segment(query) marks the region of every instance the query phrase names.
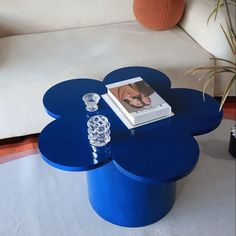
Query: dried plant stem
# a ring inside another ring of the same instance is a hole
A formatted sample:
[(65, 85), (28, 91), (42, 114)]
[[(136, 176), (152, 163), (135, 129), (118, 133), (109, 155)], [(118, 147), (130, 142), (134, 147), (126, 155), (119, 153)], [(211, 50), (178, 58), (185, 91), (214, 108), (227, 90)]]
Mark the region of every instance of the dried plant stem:
[(229, 27), (232, 33), (233, 32), (234, 33), (234, 37), (235, 37), (235, 33), (234, 28), (232, 22), (230, 13), (227, 1), (225, 0), (223, 0), (225, 9), (226, 9), (226, 19), (228, 23)]
[[(205, 81), (203, 89), (203, 99), (207, 88), (210, 83), (217, 75), (224, 74), (224, 73), (231, 74), (232, 76), (229, 82), (226, 86), (223, 94), (220, 106), (220, 110), (221, 110), (224, 103), (231, 90), (235, 84), (236, 82), (236, 64), (235, 59), (231, 61), (224, 58), (217, 58), (213, 56), (210, 60), (214, 60), (215, 64), (215, 65), (211, 66), (203, 66), (191, 69), (186, 73), (190, 73), (194, 74), (199, 72), (203, 72), (204, 73), (199, 79), (205, 78)], [(231, 0), (231, 3), (227, 0), (216, 0), (216, 3), (214, 8), (207, 20), (207, 24), (208, 24), (210, 20), (214, 15), (214, 21), (215, 21), (219, 12), (221, 8), (224, 8), (225, 12), (226, 22), (226, 29), (220, 24), (221, 27), (226, 39), (229, 46), (232, 52), (233, 56), (235, 56), (236, 54), (236, 34), (232, 23), (232, 19), (230, 14), (229, 5), (233, 5), (235, 8), (236, 2), (236, 0)], [(219, 62), (224, 62), (224, 65), (217, 65), (216, 63)]]

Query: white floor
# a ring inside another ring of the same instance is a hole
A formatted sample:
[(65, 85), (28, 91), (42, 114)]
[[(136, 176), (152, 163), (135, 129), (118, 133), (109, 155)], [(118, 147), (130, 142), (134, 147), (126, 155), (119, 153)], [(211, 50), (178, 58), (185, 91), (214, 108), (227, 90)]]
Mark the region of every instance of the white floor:
[(228, 236), (235, 236), (235, 160), (227, 153), (229, 134), (229, 129), (235, 122), (224, 120), (221, 126), (209, 134), (203, 136), (197, 137), (201, 151), (199, 162), (195, 170), (190, 175), (179, 182), (177, 189), (177, 197), (175, 205), (169, 214), (159, 222), (142, 228), (126, 228), (113, 225), (100, 218), (90, 207), (87, 196), (86, 182), (85, 173), (77, 173), (65, 172), (52, 168), (42, 161), (39, 155), (34, 155), (0, 165), (0, 236), (7, 236), (125, 236)]

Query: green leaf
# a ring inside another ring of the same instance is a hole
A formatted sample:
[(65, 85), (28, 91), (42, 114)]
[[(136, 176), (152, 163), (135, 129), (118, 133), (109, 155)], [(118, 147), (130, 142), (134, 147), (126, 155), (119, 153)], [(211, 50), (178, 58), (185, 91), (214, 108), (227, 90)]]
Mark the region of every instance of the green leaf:
[(225, 68), (219, 69), (215, 69), (216, 68), (209, 70), (209, 71), (200, 77), (199, 80), (203, 79), (204, 78), (208, 78), (213, 75), (213, 76), (221, 73), (232, 73), (234, 74), (235, 72), (229, 69)]
[(227, 24), (228, 36), (231, 42), (235, 52), (235, 48), (236, 48), (235, 46), (236, 42), (235, 44), (235, 39), (236, 35), (235, 37), (235, 32), (231, 29), (228, 23), (227, 21)]
[(233, 73), (235, 69), (235, 68), (230, 66), (226, 66), (222, 65), (224, 66), (205, 66), (193, 68), (190, 70), (184, 73), (186, 74), (190, 73), (194, 73), (194, 74), (202, 70), (213, 70), (218, 69), (216, 70), (223, 69), (227, 69), (232, 70)]
[(220, 2), (223, 0), (217, 0), (216, 5), (216, 10), (215, 14), (214, 21), (216, 21), (217, 16), (222, 4), (223, 4), (224, 7), (224, 3)]
[(228, 42), (230, 47), (233, 54), (235, 54), (235, 50), (233, 45), (232, 44), (231, 39), (227, 34), (225, 30), (222, 25), (220, 25)]
[(208, 86), (212, 80), (212, 79), (216, 79), (215, 78), (214, 76), (210, 76), (210, 78), (209, 76), (204, 84), (203, 91), (203, 99), (205, 102), (205, 93)]
[(233, 65), (235, 69), (235, 63), (229, 60), (224, 59), (220, 58), (213, 57), (211, 58), (210, 59), (210, 60), (214, 60), (215, 62), (215, 60), (219, 61), (223, 61)]
[[(217, 3), (213, 10), (209, 16), (207, 20), (207, 25), (208, 25), (211, 18), (215, 15), (214, 20), (215, 22), (218, 12), (217, 8), (218, 10), (218, 6)], [(224, 3), (221, 3), (219, 7), (220, 8), (222, 8), (224, 5)]]
[(211, 76), (211, 74), (216, 72), (216, 70), (214, 69), (212, 69), (210, 70), (204, 74), (199, 78), (199, 82), (200, 81), (204, 78), (209, 78), (207, 77)]
[(207, 25), (209, 25), (209, 22), (211, 18), (212, 18), (215, 13), (216, 15), (216, 9), (215, 7), (209, 16), (207, 20)]
[(235, 74), (236, 73), (231, 71), (231, 70), (226, 69), (222, 69), (220, 70), (214, 70), (216, 71), (211, 70), (211, 73), (208, 73), (208, 76), (204, 84), (203, 89), (203, 99), (205, 102), (205, 92), (209, 84), (213, 78), (215, 78), (216, 75), (224, 73), (231, 73)]
[(233, 86), (236, 80), (236, 75), (234, 75), (227, 86), (224, 92), (224, 94), (221, 101), (219, 110), (221, 110), (227, 97), (229, 94), (229, 93)]

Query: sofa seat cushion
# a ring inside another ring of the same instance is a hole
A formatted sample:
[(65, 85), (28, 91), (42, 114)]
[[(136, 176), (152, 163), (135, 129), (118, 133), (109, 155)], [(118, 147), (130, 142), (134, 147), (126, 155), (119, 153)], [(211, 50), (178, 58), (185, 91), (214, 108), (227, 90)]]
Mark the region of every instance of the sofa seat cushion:
[[(47, 89), (57, 83), (66, 80), (80, 77), (101, 80), (111, 71), (120, 67), (136, 65), (152, 67), (162, 71), (168, 75), (172, 81), (172, 87), (187, 87), (201, 89), (202, 85), (198, 80), (190, 75), (183, 75), (187, 70), (196, 66), (208, 64), (210, 55), (196, 43), (183, 31), (178, 27), (162, 32), (151, 31), (134, 22), (100, 26), (45, 33), (23, 35), (0, 38), (0, 122), (1, 126), (0, 139), (16, 136), (20, 136), (40, 132), (43, 127), (51, 120), (45, 112), (42, 103), (42, 98)], [(209, 92), (212, 93), (212, 87)]]

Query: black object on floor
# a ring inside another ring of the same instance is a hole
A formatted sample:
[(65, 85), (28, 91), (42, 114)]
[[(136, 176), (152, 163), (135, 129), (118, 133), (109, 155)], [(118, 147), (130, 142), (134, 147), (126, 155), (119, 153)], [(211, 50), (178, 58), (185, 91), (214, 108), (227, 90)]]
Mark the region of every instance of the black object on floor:
[(229, 148), (229, 152), (235, 159), (236, 157), (236, 135), (235, 131), (236, 127), (235, 125), (231, 130), (230, 141)]

